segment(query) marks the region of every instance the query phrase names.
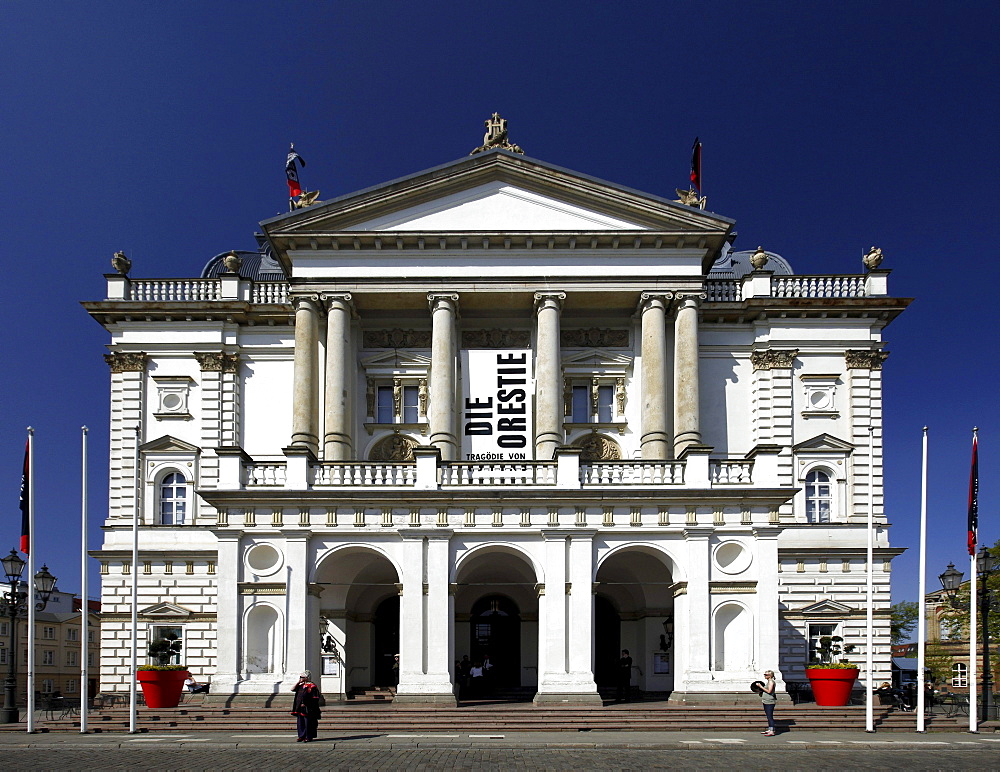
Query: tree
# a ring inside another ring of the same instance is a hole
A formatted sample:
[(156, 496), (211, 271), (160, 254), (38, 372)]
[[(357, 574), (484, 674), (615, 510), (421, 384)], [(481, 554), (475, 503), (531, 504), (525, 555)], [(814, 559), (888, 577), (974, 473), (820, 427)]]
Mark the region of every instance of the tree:
[(910, 601), (902, 601), (891, 606), (890, 611), (891, 616), (890, 637), (892, 644), (900, 644), (909, 640), (918, 620), (919, 607), (918, 603)]
[(926, 649), (925, 656), (925, 667), (930, 675), (930, 679), (934, 684), (947, 683), (952, 675), (952, 670), (953, 658), (945, 648), (938, 644), (929, 644)]

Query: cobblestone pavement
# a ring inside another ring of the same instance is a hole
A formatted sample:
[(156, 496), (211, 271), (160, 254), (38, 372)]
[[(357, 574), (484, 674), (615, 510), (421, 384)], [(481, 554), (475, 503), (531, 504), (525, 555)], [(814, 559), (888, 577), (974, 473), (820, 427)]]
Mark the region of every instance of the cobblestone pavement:
[(8, 770), (186, 770), (304, 770), (439, 769), (478, 769), (589, 770), (722, 769), (736, 766), (752, 769), (830, 771), (856, 770), (1000, 770), (1000, 749), (915, 748), (878, 751), (867, 749), (792, 750), (768, 751), (734, 747), (692, 750), (603, 749), (431, 748), (390, 748), (326, 749), (319, 745), (312, 747), (289, 747), (278, 753), (249, 749), (198, 748), (169, 746), (114, 748), (10, 748), (5, 766)]

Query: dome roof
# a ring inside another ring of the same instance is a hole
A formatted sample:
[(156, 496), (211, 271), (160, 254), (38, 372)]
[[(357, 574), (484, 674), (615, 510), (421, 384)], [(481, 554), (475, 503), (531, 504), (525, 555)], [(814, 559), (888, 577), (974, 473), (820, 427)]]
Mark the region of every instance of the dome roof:
[[(747, 250), (735, 252), (728, 245), (722, 255), (713, 265), (707, 277), (711, 279), (740, 279), (754, 270), (750, 262), (750, 258), (757, 250)], [(764, 250), (769, 259), (765, 266), (764, 270), (772, 272), (777, 275), (790, 275), (794, 273), (788, 261), (776, 253)]]
[(222, 260), (232, 251), (235, 251), (242, 261), (239, 272), (240, 278), (256, 281), (283, 281), (287, 279), (279, 263), (275, 260), (266, 247), (262, 245), (259, 251), (254, 251), (233, 250), (222, 253), (209, 260), (202, 271), (201, 278), (215, 278), (227, 272)]

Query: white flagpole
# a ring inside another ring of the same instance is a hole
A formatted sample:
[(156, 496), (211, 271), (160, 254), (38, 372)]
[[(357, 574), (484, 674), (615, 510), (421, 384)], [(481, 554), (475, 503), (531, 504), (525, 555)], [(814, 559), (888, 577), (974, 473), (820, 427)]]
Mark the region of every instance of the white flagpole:
[(131, 571), (132, 575), (131, 596), (131, 636), (129, 733), (137, 733), (137, 697), (138, 639), (138, 621), (137, 617), (138, 597), (138, 532), (140, 497), (140, 428), (137, 424), (135, 428), (135, 453), (134, 508), (132, 528), (132, 544)]
[(923, 428), (921, 482), (921, 508), (919, 562), (918, 606), (918, 638), (917, 693), (917, 721), (916, 732), (925, 733), (925, 659), (926, 637), (926, 543), (927, 521), (927, 480), (928, 458), (928, 426)]
[[(969, 732), (978, 733), (977, 704), (978, 671), (977, 664), (977, 640), (978, 636), (977, 623), (977, 564), (975, 550), (977, 544), (973, 543), (970, 547), (973, 554), (970, 555), (970, 615), (969, 638), (970, 651), (969, 676)], [(978, 427), (973, 429), (973, 441), (975, 446)]]
[(88, 427), (81, 427), (82, 437), (81, 495), (81, 632), (80, 680), (80, 733), (87, 733), (88, 707), (89, 692), (88, 685), (88, 652), (89, 615), (87, 546), (88, 540), (87, 464), (87, 451)]
[(867, 537), (867, 570), (866, 659), (867, 680), (866, 689), (866, 732), (874, 732), (873, 701), (873, 645), (874, 603), (873, 562), (875, 471), (874, 438), (875, 429), (873, 425), (869, 429), (869, 497)]
[(28, 645), (27, 654), (27, 715), (26, 732), (34, 733), (35, 687), (35, 624), (36, 606), (34, 581), (36, 544), (34, 518), (35, 485), (34, 480), (35, 463), (34, 458), (34, 429), (28, 426), (28, 532), (29, 538), (26, 588), (28, 593), (27, 602)]

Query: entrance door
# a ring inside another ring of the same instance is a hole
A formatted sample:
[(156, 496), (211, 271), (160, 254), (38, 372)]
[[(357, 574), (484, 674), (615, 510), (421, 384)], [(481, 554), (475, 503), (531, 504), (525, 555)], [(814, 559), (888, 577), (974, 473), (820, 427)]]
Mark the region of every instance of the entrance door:
[(618, 664), (621, 648), (621, 626), (620, 617), (611, 601), (602, 595), (596, 595), (595, 600), (595, 616), (594, 620), (595, 638), (595, 651), (594, 676), (598, 688), (614, 688), (617, 684)]
[(392, 668), (395, 655), (399, 653), (399, 599), (398, 595), (386, 599), (377, 605), (373, 622), (372, 655), (372, 685), (377, 687), (397, 686), (398, 671)]
[(481, 661), (488, 655), (492, 666), (489, 675), (492, 686), (499, 688), (520, 687), (520, 615), (516, 604), (507, 597), (496, 595), (490, 595), (482, 598), (473, 605), (470, 621), (470, 658), (473, 663)]

